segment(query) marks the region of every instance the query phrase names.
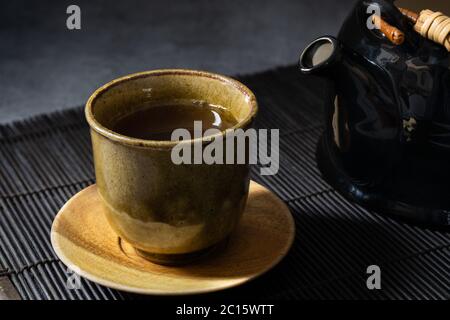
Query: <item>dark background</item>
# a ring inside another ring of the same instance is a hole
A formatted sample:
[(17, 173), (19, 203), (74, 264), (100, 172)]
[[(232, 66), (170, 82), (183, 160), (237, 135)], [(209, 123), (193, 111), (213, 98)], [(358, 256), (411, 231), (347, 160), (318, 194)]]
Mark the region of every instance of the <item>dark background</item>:
[[(200, 69), (232, 75), (252, 73), (272, 68), (296, 63), (300, 52), (308, 42), (319, 36), (327, 34), (335, 35), (356, 0), (226, 0), (184, 0), (70, 1), (62, 0), (46, 1), (0, 0), (0, 124), (37, 114), (84, 104), (91, 92), (101, 85), (117, 77), (138, 71), (174, 67)], [(450, 0), (396, 0), (397, 4), (417, 11), (427, 8), (450, 13)], [(66, 27), (66, 9), (71, 4), (78, 4), (81, 9), (82, 30), (69, 31)]]
[[(6, 122), (45, 112), (84, 104), (90, 94), (99, 86), (117, 77), (134, 72), (160, 68), (187, 68), (200, 69), (232, 75), (250, 73), (295, 63), (302, 48), (314, 38), (326, 34), (335, 34), (355, 0), (332, 0), (304, 1), (300, 0), (266, 1), (261, 0), (231, 1), (206, 0), (186, 1), (150, 0), (144, 1), (128, 0), (119, 1), (0, 1), (0, 123)], [(66, 27), (66, 7), (72, 3), (81, 7), (81, 30), (70, 31)]]

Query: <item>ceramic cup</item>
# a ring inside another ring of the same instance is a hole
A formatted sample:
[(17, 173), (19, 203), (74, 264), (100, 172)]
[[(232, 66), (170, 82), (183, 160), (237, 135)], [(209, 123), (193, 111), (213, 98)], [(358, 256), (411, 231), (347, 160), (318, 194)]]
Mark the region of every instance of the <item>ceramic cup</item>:
[[(117, 79), (103, 86), (93, 93), (86, 105), (85, 114), (91, 130), (96, 180), (107, 220), (118, 235), (135, 247), (139, 254), (154, 262), (164, 264), (179, 264), (189, 262), (216, 247), (228, 237), (237, 224), (246, 204), (249, 184), (249, 165), (235, 164), (174, 164), (171, 159), (171, 151), (178, 141), (158, 141), (137, 139), (119, 134), (111, 130), (117, 119), (134, 111), (141, 104), (151, 102), (168, 102), (187, 99), (198, 100), (227, 108), (239, 122), (232, 129), (241, 128), (245, 130), (250, 127), (257, 112), (256, 98), (249, 89), (237, 81), (227, 77), (200, 71), (172, 69), (137, 73)], [(199, 143), (203, 148), (219, 135), (183, 142), (191, 144)], [(220, 136), (227, 139), (224, 131)]]

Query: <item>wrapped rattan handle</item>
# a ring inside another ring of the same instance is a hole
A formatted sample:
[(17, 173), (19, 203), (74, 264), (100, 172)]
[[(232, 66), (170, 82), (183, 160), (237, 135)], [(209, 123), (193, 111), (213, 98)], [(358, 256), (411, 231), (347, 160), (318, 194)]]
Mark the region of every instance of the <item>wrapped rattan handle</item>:
[(414, 29), (420, 34), (424, 37), (442, 45), (450, 52), (450, 17), (447, 16), (440, 12), (434, 12), (430, 10), (423, 10), (418, 14), (407, 9), (399, 8), (403, 15), (405, 15), (414, 25)]

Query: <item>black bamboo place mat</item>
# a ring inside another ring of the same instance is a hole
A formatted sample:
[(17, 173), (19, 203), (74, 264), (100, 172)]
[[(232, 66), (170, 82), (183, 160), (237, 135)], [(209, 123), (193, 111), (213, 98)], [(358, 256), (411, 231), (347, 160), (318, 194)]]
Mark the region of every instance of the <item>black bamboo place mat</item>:
[[(297, 232), (293, 247), (287, 257), (269, 273), (243, 286), (200, 297), (215, 297), (285, 299), (450, 299), (450, 234), (407, 225), (368, 211), (347, 201), (322, 180), (315, 164), (314, 154), (317, 141), (322, 130), (321, 117), (325, 91), (321, 80), (300, 76), (295, 67), (286, 67), (263, 73), (238, 78), (255, 92), (260, 105), (257, 126), (263, 128), (280, 128), (280, 172), (273, 176), (259, 176), (257, 167), (253, 167), (253, 179), (271, 189), (287, 203), (296, 221)], [(71, 290), (66, 285), (71, 275), (55, 255), (50, 244), (50, 229), (53, 218), (63, 204), (75, 193), (94, 182), (89, 132), (81, 107), (72, 110), (35, 117), (28, 120), (0, 126), (0, 276), (8, 277), (23, 299), (159, 299), (155, 297), (147, 297), (116, 291), (82, 279), (81, 289)], [(378, 265), (381, 269), (381, 290), (368, 290), (366, 269), (370, 265)]]

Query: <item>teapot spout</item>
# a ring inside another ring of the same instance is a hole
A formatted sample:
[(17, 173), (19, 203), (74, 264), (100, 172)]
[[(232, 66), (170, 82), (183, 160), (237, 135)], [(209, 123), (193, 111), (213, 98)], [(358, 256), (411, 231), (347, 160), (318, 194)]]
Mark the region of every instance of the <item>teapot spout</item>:
[(329, 68), (340, 61), (341, 57), (341, 45), (339, 41), (335, 38), (331, 36), (324, 36), (315, 40), (308, 45), (303, 51), (300, 56), (299, 65), (300, 71), (304, 74), (317, 74), (326, 73)]

